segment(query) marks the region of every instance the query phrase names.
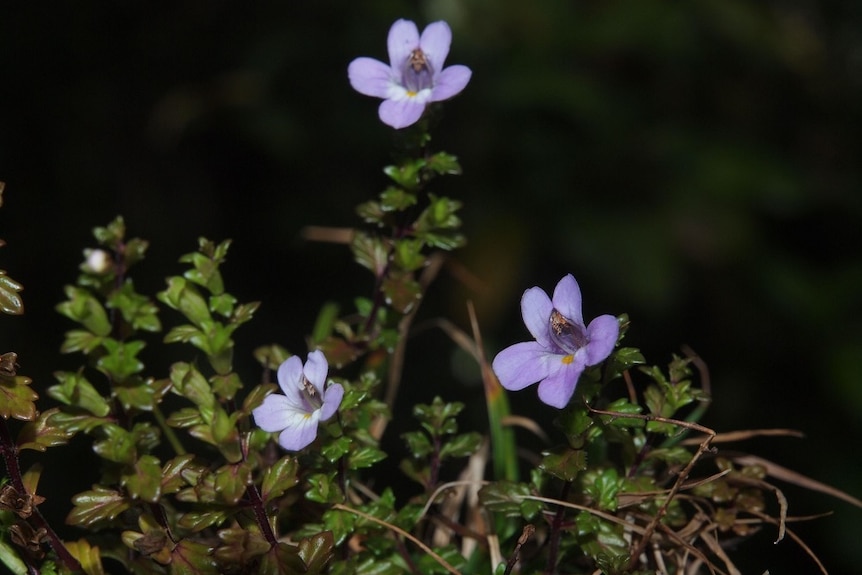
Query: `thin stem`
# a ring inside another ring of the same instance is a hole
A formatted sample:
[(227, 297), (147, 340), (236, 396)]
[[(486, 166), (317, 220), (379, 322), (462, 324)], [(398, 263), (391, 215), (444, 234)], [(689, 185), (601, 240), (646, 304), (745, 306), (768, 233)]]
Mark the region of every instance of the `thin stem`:
[[(565, 508), (561, 505), (555, 514), (551, 527), (548, 559), (545, 571), (546, 575), (550, 575), (556, 571), (556, 565), (558, 557), (559, 545), (562, 532), (563, 521), (565, 514)], [(572, 485), (571, 482), (565, 482), (561, 491), (560, 500), (565, 501), (567, 500)]]
[[(24, 484), (17, 455), (18, 451), (16, 445), (13, 441), (5, 420), (0, 417), (0, 448), (12, 485), (19, 493), (23, 497), (31, 495), (27, 490)], [(81, 571), (81, 566), (77, 559), (70, 553), (61, 540), (41, 514), (38, 507), (34, 505), (30, 519), (37, 527), (36, 531), (43, 528), (50, 544), (61, 561), (70, 571)]]
[(177, 455), (184, 455), (187, 453), (179, 439), (172, 428), (168, 425), (164, 416), (160, 409), (159, 403), (153, 404), (153, 415), (159, 427)]
[(264, 503), (258, 490), (256, 485), (252, 484), (247, 487), (246, 494), (251, 502), (251, 506), (255, 515), (256, 520), (266, 540), (271, 546), (275, 546), (278, 542), (270, 524), (266, 513)]

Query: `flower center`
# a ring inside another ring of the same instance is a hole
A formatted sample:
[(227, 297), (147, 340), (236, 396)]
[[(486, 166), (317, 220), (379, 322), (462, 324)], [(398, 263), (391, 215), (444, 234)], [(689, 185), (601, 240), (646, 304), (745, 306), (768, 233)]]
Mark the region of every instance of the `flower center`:
[(309, 414), (321, 408), (323, 403), (322, 398), (315, 388), (307, 378), (303, 376), (301, 382), (301, 395), (306, 405)]
[(420, 48), (416, 48), (409, 55), (402, 70), (402, 77), (403, 85), (410, 94), (414, 95), (424, 89), (428, 89), (432, 88), (433, 72), (426, 58), (424, 53)]
[(553, 342), (563, 351), (569, 354), (574, 354), (579, 349), (585, 346), (589, 342), (582, 327), (576, 324), (564, 316), (557, 310), (553, 308), (549, 321), (550, 334)]

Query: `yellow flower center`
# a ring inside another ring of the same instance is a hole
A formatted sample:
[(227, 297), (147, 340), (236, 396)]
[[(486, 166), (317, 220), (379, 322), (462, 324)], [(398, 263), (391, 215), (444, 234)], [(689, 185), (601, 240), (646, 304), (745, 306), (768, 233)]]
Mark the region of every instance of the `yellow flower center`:
[(570, 354), (565, 356), (561, 359), (562, 363), (567, 365), (572, 363), (574, 359), (574, 355)]

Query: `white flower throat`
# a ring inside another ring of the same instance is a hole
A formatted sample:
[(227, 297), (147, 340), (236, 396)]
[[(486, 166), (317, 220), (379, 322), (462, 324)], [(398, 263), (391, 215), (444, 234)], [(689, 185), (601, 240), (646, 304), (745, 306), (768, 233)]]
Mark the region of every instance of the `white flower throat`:
[(416, 48), (409, 55), (402, 70), (402, 78), (404, 86), (410, 94), (415, 94), (425, 89), (430, 89), (434, 86), (432, 81), (433, 73), (424, 53), (420, 48)]
[(587, 345), (588, 340), (584, 331), (580, 326), (564, 316), (557, 310), (553, 308), (549, 321), (550, 333), (552, 341), (563, 351), (570, 354), (574, 354), (579, 349)]

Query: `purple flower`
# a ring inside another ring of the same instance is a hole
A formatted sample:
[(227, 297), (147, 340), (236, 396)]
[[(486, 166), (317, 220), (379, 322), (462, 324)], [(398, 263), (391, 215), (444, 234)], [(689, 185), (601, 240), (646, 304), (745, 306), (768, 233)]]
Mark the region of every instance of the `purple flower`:
[(551, 299), (539, 286), (525, 291), (521, 301), (522, 315), (526, 326), (536, 341), (517, 343), (499, 352), (493, 361), (492, 367), (503, 387), (511, 391), (519, 390), (539, 381), (538, 395), (541, 401), (556, 408), (564, 408), (573, 395), (578, 379), (586, 367), (598, 364), (609, 356), (615, 345), (619, 332), (619, 323), (613, 315), (603, 315), (596, 318), (585, 327), (582, 315), (582, 299), (580, 289), (571, 273), (558, 282)]
[(331, 384), (324, 389), (328, 368), (328, 363), (323, 353), (318, 350), (309, 353), (305, 367), (298, 356), (292, 356), (279, 366), (277, 374), (278, 383), (284, 394), (272, 394), (265, 397), (263, 403), (253, 410), (254, 421), (262, 430), (269, 432), (281, 432), (277, 440), (283, 448), (290, 451), (299, 451), (313, 442), (317, 434), (318, 423), (332, 417), (342, 402), (344, 390), (340, 384)]
[(371, 58), (363, 57), (353, 60), (348, 67), (348, 75), (352, 87), (362, 94), (384, 99), (379, 108), (379, 118), (386, 124), (398, 129), (409, 126), (418, 121), (428, 103), (440, 101), (453, 97), (463, 90), (470, 79), (472, 72), (467, 66), (459, 65), (443, 68), (451, 43), (451, 30), (446, 22), (440, 21), (429, 24), (420, 36), (414, 22), (402, 19), (394, 23), (390, 29), (387, 41), (390, 65)]

